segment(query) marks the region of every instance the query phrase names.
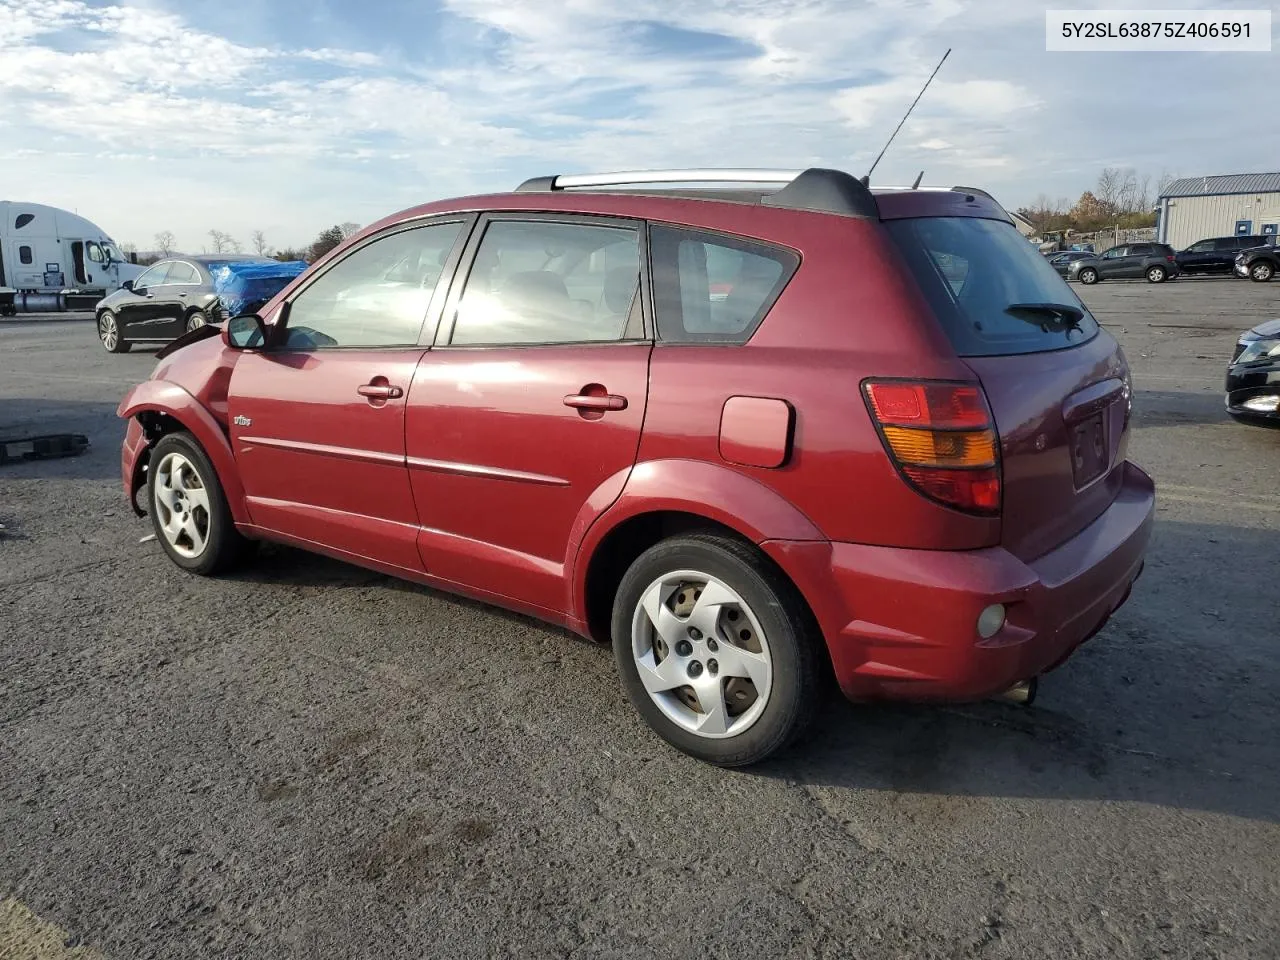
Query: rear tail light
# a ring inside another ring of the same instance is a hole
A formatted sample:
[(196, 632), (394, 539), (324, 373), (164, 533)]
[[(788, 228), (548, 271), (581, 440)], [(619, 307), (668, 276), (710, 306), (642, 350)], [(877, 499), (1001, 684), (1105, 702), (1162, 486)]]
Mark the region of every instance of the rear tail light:
[(1000, 509), (1001, 489), (997, 434), (981, 388), (975, 384), (942, 382), (866, 381), (864, 388), (869, 409), (879, 428), (886, 449), (902, 475), (919, 492), (950, 507), (982, 515), (997, 515)]
[(1166, 260), (1171, 263), (1176, 262), (1176, 257), (1173, 255), (1166, 255)]

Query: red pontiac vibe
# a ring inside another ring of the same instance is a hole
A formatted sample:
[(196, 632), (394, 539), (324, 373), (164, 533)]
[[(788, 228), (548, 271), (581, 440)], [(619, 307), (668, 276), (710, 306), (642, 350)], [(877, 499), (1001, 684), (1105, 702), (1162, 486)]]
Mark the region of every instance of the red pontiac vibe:
[(751, 764), (785, 746), (811, 719), (827, 669), (850, 699), (972, 700), (1021, 689), (1061, 663), (1125, 601), (1142, 568), (1154, 511), (1153, 481), (1126, 458), (1131, 406), (1130, 372), (1120, 348), (989, 196), (977, 189), (873, 190), (842, 171), (680, 171), (539, 178), (508, 194), (436, 202), (386, 218), (324, 257), (256, 314), (194, 331), (162, 351), (157, 369), (119, 404), (128, 426), (121, 459), (126, 494), (151, 514), (160, 544), (179, 567), (205, 576), (230, 568), (252, 539), (279, 541), (537, 616), (612, 644), (624, 688), (646, 721), (673, 746), (717, 765)]

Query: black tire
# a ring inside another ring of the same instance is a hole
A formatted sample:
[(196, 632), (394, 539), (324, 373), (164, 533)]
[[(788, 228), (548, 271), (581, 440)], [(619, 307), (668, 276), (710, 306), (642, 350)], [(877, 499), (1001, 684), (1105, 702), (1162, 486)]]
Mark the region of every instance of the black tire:
[(97, 329), (100, 341), (108, 352), (116, 354), (128, 353), (132, 344), (121, 337), (118, 320), (111, 310), (103, 310), (97, 317)]
[[(165, 435), (152, 449), (148, 470), (148, 507), (157, 540), (173, 562), (182, 569), (201, 576), (210, 576), (233, 569), (246, 555), (248, 542), (236, 529), (217, 474), (207, 456), (193, 436), (183, 431)], [(169, 454), (178, 454), (188, 462), (195, 472), (208, 500), (206, 534), (203, 547), (196, 556), (184, 555), (170, 540), (164, 529), (167, 509), (159, 500), (159, 478), (162, 465)]]
[(1091, 285), (1099, 282), (1099, 275), (1096, 269), (1090, 267), (1079, 270), (1078, 279), (1082, 284)]
[(1168, 277), (1168, 272), (1166, 268), (1161, 265), (1157, 264), (1149, 267), (1146, 272), (1146, 278), (1149, 283), (1163, 283)]
[[(735, 540), (710, 534), (694, 534), (665, 540), (646, 551), (631, 565), (618, 587), (613, 607), (612, 634), (614, 652), (623, 687), (635, 707), (654, 731), (671, 745), (692, 756), (719, 766), (732, 767), (758, 763), (786, 746), (804, 731), (817, 711), (824, 689), (818, 658), (825, 649), (813, 618), (794, 586), (754, 548)], [(680, 726), (666, 715), (643, 686), (633, 653), (632, 620), (647, 588), (664, 575), (688, 570), (713, 576), (737, 592), (746, 603), (767, 638), (772, 670), (771, 691), (757, 719), (738, 735), (712, 740)]]
[(195, 310), (188, 315), (185, 326), (185, 332), (191, 332), (207, 324), (208, 320), (207, 316), (203, 311)]
[(1275, 276), (1275, 268), (1269, 263), (1265, 261), (1260, 261), (1251, 265), (1249, 269), (1249, 275), (1250, 279), (1256, 282), (1268, 282)]

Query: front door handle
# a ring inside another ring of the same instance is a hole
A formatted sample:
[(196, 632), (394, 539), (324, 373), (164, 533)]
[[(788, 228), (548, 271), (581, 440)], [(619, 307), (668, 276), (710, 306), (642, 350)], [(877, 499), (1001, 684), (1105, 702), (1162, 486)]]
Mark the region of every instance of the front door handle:
[(382, 400), (395, 399), (403, 396), (403, 389), (398, 386), (391, 385), (385, 382), (375, 383), (364, 384), (357, 387), (357, 394), (373, 400)]
[(605, 394), (597, 395), (589, 394), (566, 395), (562, 402), (567, 406), (589, 411), (620, 411), (627, 409), (627, 399), (621, 395)]

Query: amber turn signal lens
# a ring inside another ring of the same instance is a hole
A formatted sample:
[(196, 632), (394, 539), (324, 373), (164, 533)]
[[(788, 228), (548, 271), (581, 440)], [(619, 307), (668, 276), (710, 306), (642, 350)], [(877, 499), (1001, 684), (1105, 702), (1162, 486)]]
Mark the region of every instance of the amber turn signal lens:
[(996, 461), (995, 442), (993, 431), (935, 431), (886, 426), (883, 431), (896, 458), (904, 464), (945, 467), (993, 467)]

